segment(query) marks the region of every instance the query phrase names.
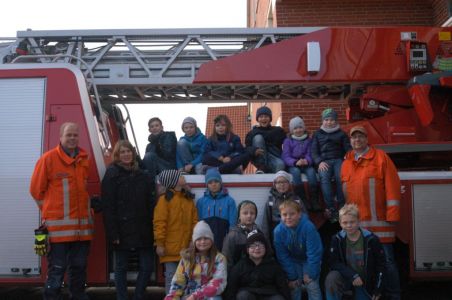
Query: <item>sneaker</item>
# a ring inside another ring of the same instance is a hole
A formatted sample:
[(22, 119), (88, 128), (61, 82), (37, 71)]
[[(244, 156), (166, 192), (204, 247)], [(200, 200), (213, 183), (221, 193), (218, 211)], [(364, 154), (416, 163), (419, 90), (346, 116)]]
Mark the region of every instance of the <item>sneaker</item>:
[(264, 171), (257, 169), (259, 170), (256, 170), (255, 174), (265, 174)]

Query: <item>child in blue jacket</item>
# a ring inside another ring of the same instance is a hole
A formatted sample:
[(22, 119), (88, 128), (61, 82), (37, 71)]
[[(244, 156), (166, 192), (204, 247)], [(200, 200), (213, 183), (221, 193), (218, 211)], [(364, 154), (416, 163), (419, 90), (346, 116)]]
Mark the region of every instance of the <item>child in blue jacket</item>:
[(242, 144), (239, 136), (233, 133), (231, 120), (225, 115), (218, 115), (214, 120), (214, 127), (212, 135), (209, 138), (204, 153), (202, 162), (205, 166), (218, 168), (218, 169), (221, 174), (227, 174), (236, 173), (241, 174), (248, 164), (250, 158), (248, 152), (246, 152)]
[(216, 168), (208, 169), (208, 170), (205, 176), (205, 180), (207, 187), (203, 197), (199, 199), (196, 204), (199, 220), (204, 220), (211, 228), (214, 234), (214, 242), (217, 249), (222, 249), (223, 241), (225, 237), (228, 233), (230, 228), (234, 227), (236, 224), (237, 210), (235, 200), (231, 197), (229, 195), (227, 191), (222, 185), (222, 179), (220, 173)]
[(176, 156), (177, 162), (177, 168), (181, 171), (190, 174), (202, 174), (202, 158), (203, 154), (207, 141), (207, 139), (197, 126), (197, 123), (195, 119), (191, 117), (186, 117), (182, 123), (182, 129), (185, 135), (180, 138), (177, 144), (177, 152)]
[(292, 200), (288, 200), (280, 204), (281, 222), (274, 230), (274, 245), (277, 258), (283, 269), (286, 273), (289, 281), (288, 285), (292, 290), (292, 300), (301, 300), (302, 294), (301, 285), (303, 282), (308, 292), (309, 300), (321, 300), (322, 298), (319, 282), (320, 271), (323, 249), (319, 233), (315, 227), (310, 221), (307, 215), (303, 214), (300, 204)]

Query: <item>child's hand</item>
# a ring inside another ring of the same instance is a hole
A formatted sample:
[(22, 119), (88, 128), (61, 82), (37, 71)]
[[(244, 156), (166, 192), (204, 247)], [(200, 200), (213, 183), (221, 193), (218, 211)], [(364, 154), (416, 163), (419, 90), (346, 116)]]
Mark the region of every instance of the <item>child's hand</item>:
[(184, 299), (189, 300), (195, 300), (195, 297), (192, 295), (191, 295), (186, 298)]
[(222, 161), (223, 163), (227, 163), (231, 161), (231, 158), (229, 157), (224, 157)]
[(310, 283), (312, 280), (308, 274), (304, 274), (303, 276), (303, 280), (306, 285)]
[(259, 148), (257, 149), (256, 150), (254, 154), (255, 154), (255, 156), (265, 155), (264, 154), (264, 150)]
[(187, 164), (186, 166), (185, 164), (184, 170), (185, 172), (190, 173), (191, 169), (192, 171), (193, 165), (191, 164)]
[(358, 277), (354, 279), (352, 283), (353, 286), (362, 286), (363, 284), (363, 282), (361, 278), (359, 277)]
[(300, 159), (296, 162), (296, 166), (303, 166), (308, 164), (306, 159)]
[(299, 281), (297, 280), (293, 280), (295, 281), (289, 281), (288, 283), (288, 287), (291, 289), (297, 289), (295, 288), (299, 287)]
[(328, 170), (329, 169), (329, 165), (325, 162), (321, 162), (319, 165), (319, 166), (318, 170), (323, 172)]
[(165, 247), (161, 246), (157, 246), (156, 248), (156, 252), (158, 256), (164, 256), (165, 254)]

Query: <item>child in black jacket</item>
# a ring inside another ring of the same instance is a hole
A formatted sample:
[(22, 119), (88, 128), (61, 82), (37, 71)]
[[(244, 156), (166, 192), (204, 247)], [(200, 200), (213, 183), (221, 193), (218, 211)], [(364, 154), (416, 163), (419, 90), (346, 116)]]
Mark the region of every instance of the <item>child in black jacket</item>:
[(385, 260), (384, 251), (378, 237), (369, 231), (360, 228), (358, 207), (354, 204), (346, 204), (339, 212), (340, 224), (343, 230), (341, 231), (332, 238), (330, 250), (329, 265), (331, 270), (327, 276), (325, 283), (326, 296), (327, 300), (332, 300), (341, 299), (344, 292), (352, 290), (356, 299), (377, 300), (381, 297), (383, 290), (382, 282), (385, 266)]
[(275, 259), (268, 254), (267, 246), (268, 244), (264, 235), (256, 230), (251, 232), (247, 237), (246, 248), (247, 255), (240, 260), (232, 269), (231, 273), (228, 276), (228, 285), (224, 299), (233, 300), (263, 299), (268, 300), (287, 300), (291, 299), (289, 289), (287, 285), (287, 280), (285, 273)]

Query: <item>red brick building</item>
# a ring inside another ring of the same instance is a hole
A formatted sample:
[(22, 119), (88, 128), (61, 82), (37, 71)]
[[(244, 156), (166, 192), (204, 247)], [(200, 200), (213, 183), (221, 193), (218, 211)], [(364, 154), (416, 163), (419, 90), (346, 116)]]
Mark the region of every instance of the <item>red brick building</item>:
[[(248, 27), (291, 27), (302, 26), (306, 27), (321, 26), (391, 26), (410, 25), (433, 26), (452, 26), (452, 0), (343, 0), (339, 1), (323, 0), (247, 0), (248, 16)], [(289, 101), (279, 104), (273, 103), (271, 107), (274, 112), (273, 120), (286, 128), (291, 117), (298, 115), (303, 117), (309, 130), (315, 130), (320, 124), (320, 112), (327, 107), (334, 107), (339, 113), (340, 121), (343, 125), (345, 121), (345, 111), (347, 104), (345, 100), (316, 99), (316, 100)], [(251, 115), (262, 104), (251, 104)]]

